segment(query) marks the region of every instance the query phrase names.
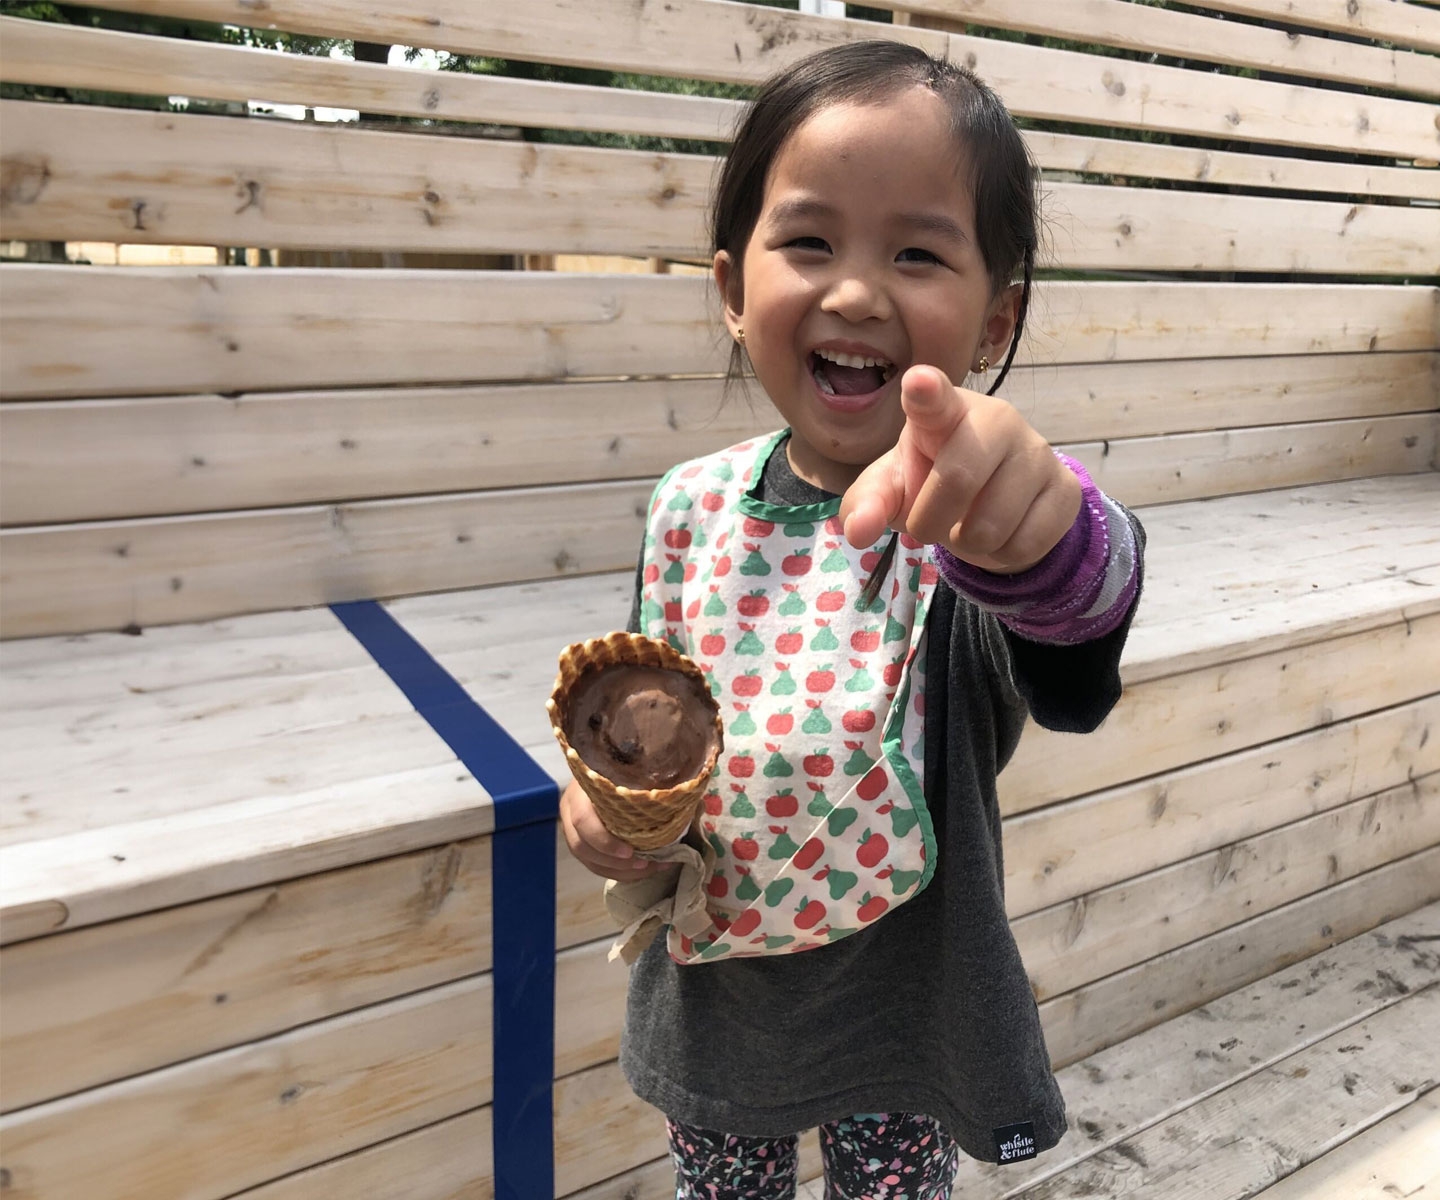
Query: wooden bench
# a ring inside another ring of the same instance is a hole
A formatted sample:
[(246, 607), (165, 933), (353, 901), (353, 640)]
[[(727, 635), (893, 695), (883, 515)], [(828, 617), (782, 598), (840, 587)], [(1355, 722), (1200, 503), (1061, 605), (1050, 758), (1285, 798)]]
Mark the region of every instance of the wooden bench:
[[(445, 1195), (491, 1195), (494, 797), (327, 605), (374, 599), (558, 781), (565, 775), (542, 711), (559, 645), (624, 624), (646, 496), (665, 467), (776, 424), (760, 404), (718, 407), (719, 337), (704, 278), (659, 274), (5, 265), (0, 271), (0, 633), (3, 823), (0, 838), (0, 1171), (23, 1197)], [(1339, 1133), (1304, 1127), (1227, 1192), (1214, 1177), (1187, 1195), (1250, 1195), (1285, 1175), (1292, 1192), (1372, 1145), (1416, 1145), (1435, 1102), (1402, 1026), (1433, 1011), (1435, 965), (1421, 966), (1440, 894), (1440, 396), (1437, 385), (1440, 184), (1434, 63), (1440, 15), (1415, 5), (1205, 4), (1309, 26), (1296, 34), (1110, 0), (1074, 14), (1018, 1), (906, 3), (909, 28), (691, 0), (642, 5), (431, 1), (424, 40), (440, 50), (748, 83), (837, 37), (902, 36), (977, 67), (1022, 118), (1046, 175), (1054, 254), (1007, 397), (1147, 523), (1147, 590), (1123, 666), (1127, 694), (1102, 730), (1081, 740), (1031, 729), (1001, 779), (1009, 910), (1076, 1124), (1064, 1150), (1034, 1163), (1036, 1188), (1147, 1186), (1167, 1198), (1175, 1146), (1216, 1146), (1310, 1059), (1343, 1049), (1296, 1036), (1276, 1002), (1243, 1016), (1264, 1045), (1161, 1078), (1157, 1066), (1193, 1040), (1222, 995), (1229, 1022), (1255, 984), (1278, 996), (1310, 969), (1384, 971), (1410, 990), (1305, 1023), (1374, 1039), (1373, 1077), (1415, 1086), (1335, 1109)], [(426, 253), (599, 254), (703, 260), (702, 213), (713, 164), (704, 156), (6, 100), (0, 237)], [(410, 70), (0, 18), (0, 74), (6, 81), (143, 94), (334, 105), (410, 117), (721, 140), (736, 109), (715, 99)], [(560, 849), (556, 868), (555, 1196), (659, 1198), (670, 1185), (659, 1116), (628, 1093), (615, 1063), (624, 988), (594, 880)], [(269, 0), (265, 20), (296, 32), (408, 43), (416, 26), (351, 0)], [(1056, 35), (1185, 57), (1173, 67), (919, 27), (946, 15), (1018, 28), (1064, 19)], [(247, 25), (257, 17), (241, 0), (117, 0), (102, 7)], [(1121, 1112), (1091, 1071), (1148, 1076)], [(1018, 1187), (969, 1165), (969, 1189)], [(1212, 71), (1220, 62), (1286, 80)]]

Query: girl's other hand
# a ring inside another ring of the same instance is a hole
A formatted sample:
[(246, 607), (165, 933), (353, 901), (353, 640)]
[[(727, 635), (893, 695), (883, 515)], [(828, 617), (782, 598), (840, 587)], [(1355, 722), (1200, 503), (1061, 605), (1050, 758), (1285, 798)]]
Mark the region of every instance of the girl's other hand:
[(563, 832), (570, 852), (592, 873), (620, 881), (631, 881), (649, 877), (670, 866), (645, 859), (637, 859), (633, 848), (609, 832), (601, 822), (588, 796), (578, 783), (572, 781), (561, 796), (560, 815)]
[(856, 547), (872, 546), (889, 526), (927, 544), (941, 544), (957, 557), (984, 570), (1007, 575), (1027, 570), (1043, 559), (1073, 525), (1081, 506), (1080, 481), (1054, 454), (1047, 442), (1004, 400), (953, 386), (943, 372), (931, 366), (912, 366), (901, 380), (901, 397), (906, 420), (897, 444), (863, 471), (843, 496), (840, 514), (847, 539)]

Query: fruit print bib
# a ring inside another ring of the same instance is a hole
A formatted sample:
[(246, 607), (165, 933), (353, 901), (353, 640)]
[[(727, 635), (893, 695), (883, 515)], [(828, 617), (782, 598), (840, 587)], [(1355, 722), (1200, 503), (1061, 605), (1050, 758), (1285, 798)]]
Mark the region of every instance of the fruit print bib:
[(691, 938), (668, 930), (669, 952), (684, 964), (815, 948), (858, 931), (921, 891), (934, 871), (935, 838), (924, 795), (924, 618), (939, 575), (924, 546), (905, 536), (876, 601), (864, 608), (862, 592), (890, 536), (866, 549), (853, 549), (840, 532), (839, 500), (789, 507), (762, 502), (752, 494), (784, 432), (677, 467), (659, 483), (651, 503), (641, 601), (641, 632), (672, 644), (700, 664), (725, 719), (725, 752), (705, 794), (701, 830), (718, 857), (706, 887), (712, 928)]

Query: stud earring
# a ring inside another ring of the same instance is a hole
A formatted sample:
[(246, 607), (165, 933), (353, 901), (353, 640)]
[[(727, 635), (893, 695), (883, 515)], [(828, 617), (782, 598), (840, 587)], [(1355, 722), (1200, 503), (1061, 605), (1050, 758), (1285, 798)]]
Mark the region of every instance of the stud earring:
[(990, 363), (988, 356), (982, 355), (979, 360), (978, 371), (982, 376), (989, 371)]
[(736, 328), (736, 339), (742, 346), (745, 342), (745, 335), (743, 325)]

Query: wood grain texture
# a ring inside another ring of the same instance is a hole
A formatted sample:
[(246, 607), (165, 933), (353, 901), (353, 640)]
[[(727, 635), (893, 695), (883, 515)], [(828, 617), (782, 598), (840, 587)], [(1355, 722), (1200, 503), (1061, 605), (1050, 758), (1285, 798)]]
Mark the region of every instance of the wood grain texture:
[[(112, 268), (13, 264), (5, 268), (6, 320), (0, 324), (0, 397), (11, 399), (187, 392), (233, 393), (323, 387), (723, 373), (727, 343), (708, 279), (667, 276), (397, 270)], [(1437, 349), (1436, 288), (1425, 286), (1043, 281), (1037, 285), (1017, 363), (1033, 365)]]
[[(742, 113), (742, 102), (715, 98), (428, 70), (254, 51), (244, 48), (0, 18), (0, 76), (15, 82), (108, 91), (329, 106), (426, 119), (727, 141)], [(1274, 189), (1347, 193), (1362, 197), (1440, 198), (1440, 172), (1172, 146), (1117, 138), (1028, 130), (1023, 134), (1041, 168)]]
[[(668, 7), (636, 6), (621, 0), (563, 0), (539, 6), (527, 0), (491, 0), (482, 16), (462, 0), (428, 0), (424, 12), (393, 16), (354, 0), (267, 0), (266, 17), (273, 27), (308, 33), (412, 44), (417, 40), (438, 49), (581, 66), (747, 83), (758, 82), (779, 68), (827, 45), (887, 35), (975, 68), (1017, 115), (1283, 144), (1344, 149), (1409, 158), (1434, 158), (1440, 142), (1433, 106), (1402, 100), (1354, 95), (964, 36), (757, 8), (722, 8), (701, 0), (670, 0)], [(254, 15), (243, 0), (106, 0), (104, 7), (246, 24)]]
[[(323, 127), (308, 123), (6, 101), (0, 109), (5, 120), (11, 201), (0, 210), (0, 237), (19, 240), (87, 240), (150, 244), (255, 245), (283, 248), (533, 253), (593, 253), (704, 259), (710, 255), (705, 213), (716, 162), (706, 157)], [(1317, 272), (1400, 276), (1440, 273), (1440, 213), (1432, 208), (1273, 198), (1055, 182), (1042, 185), (1041, 205), (1050, 227), (1048, 266), (1076, 269)]]
[(1417, 3), (1396, 3), (1392, 0), (1199, 0), (1196, 7), (1277, 21), (1296, 26), (1328, 30), (1440, 52), (1440, 14)]

